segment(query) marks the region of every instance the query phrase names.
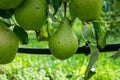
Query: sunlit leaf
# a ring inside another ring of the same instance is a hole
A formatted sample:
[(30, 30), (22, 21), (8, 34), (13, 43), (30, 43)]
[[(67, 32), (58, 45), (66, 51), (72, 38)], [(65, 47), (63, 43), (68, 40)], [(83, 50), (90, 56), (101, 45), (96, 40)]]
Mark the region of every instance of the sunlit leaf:
[[(99, 51), (97, 47), (96, 46), (92, 46), (91, 44), (90, 49), (91, 50), (90, 57), (90, 61), (88, 65), (87, 70), (86, 70), (84, 79), (86, 80), (91, 77), (93, 76), (93, 74), (96, 74), (93, 72), (91, 72), (91, 70), (93, 66), (98, 59), (99, 55)], [(90, 75), (92, 74), (92, 76)]]
[(82, 31), (83, 27), (82, 24), (78, 18), (77, 18), (72, 25), (73, 25), (72, 28), (78, 39), (78, 41), (79, 43), (82, 37)]
[(47, 10), (49, 17), (53, 20), (51, 21), (58, 22), (60, 21), (56, 18), (55, 18), (53, 14), (48, 10), (48, 12)]
[(92, 37), (93, 39), (94, 35), (93, 26), (89, 23), (84, 23), (83, 26), (83, 33), (85, 37)]
[(102, 23), (97, 22), (93, 22), (94, 32), (95, 30), (95, 35), (97, 42), (97, 46), (101, 48), (102, 49), (105, 47), (106, 43), (106, 33), (103, 27)]

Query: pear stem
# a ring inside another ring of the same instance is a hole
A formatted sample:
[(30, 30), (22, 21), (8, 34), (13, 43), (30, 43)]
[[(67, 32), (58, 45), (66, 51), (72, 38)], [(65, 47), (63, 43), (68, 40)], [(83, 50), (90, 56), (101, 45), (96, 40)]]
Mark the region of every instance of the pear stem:
[(64, 16), (66, 16), (67, 8), (67, 2), (64, 2)]

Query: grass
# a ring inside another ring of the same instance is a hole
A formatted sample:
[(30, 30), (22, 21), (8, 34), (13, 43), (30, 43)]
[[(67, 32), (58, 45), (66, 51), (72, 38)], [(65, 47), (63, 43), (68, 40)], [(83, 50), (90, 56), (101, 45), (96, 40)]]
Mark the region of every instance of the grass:
[[(0, 80), (83, 80), (84, 73), (87, 66), (89, 60), (89, 56), (86, 56), (82, 54), (77, 54), (66, 60), (62, 61), (57, 59), (51, 55), (38, 55), (30, 54), (32, 55), (24, 54), (17, 54), (15, 58), (11, 63), (4, 65), (0, 65)], [(96, 74), (90, 79), (93, 80), (120, 80), (120, 67), (119, 69), (120, 63), (120, 58), (113, 60), (115, 59), (113, 59), (109, 57), (115, 53), (116, 52), (107, 52), (105, 53), (101, 53), (98, 60), (95, 64), (96, 70)], [(35, 38), (36, 37), (31, 34), (29, 34), (30, 36), (30, 40), (28, 45), (20, 45), (20, 47), (30, 47), (35, 48), (35, 47), (39, 48), (48, 47), (47, 44), (47, 42), (36, 42), (38, 41), (34, 40)], [(115, 37), (108, 37), (107, 39), (107, 43), (112, 43), (119, 42), (119, 37), (113, 38)], [(31, 36), (32, 35), (32, 38)]]

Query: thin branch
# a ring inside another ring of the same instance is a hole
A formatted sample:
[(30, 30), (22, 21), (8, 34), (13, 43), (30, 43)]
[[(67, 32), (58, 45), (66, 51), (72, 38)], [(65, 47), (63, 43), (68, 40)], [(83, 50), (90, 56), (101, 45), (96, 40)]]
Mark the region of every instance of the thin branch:
[(67, 8), (67, 2), (64, 2), (64, 16), (66, 16)]

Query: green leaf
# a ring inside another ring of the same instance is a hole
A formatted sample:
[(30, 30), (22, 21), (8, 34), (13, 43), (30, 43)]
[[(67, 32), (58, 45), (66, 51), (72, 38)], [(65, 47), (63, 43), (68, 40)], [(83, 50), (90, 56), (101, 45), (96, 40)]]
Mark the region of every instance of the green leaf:
[(16, 25), (15, 25), (13, 30), (16, 34), (22, 44), (28, 44), (29, 38), (28, 40), (28, 35), (26, 31), (20, 27)]
[(89, 79), (97, 73), (91, 70), (90, 71), (90, 72), (89, 71), (87, 79)]
[(92, 76), (90, 75), (94, 73), (91, 72), (91, 70), (94, 64), (98, 59), (99, 55), (99, 51), (97, 47), (96, 46), (92, 46), (91, 44), (90, 49), (91, 50), (90, 57), (90, 61), (88, 65), (87, 70), (86, 70), (84, 79), (87, 80), (87, 79), (92, 77), (93, 75)]
[(13, 15), (14, 11), (13, 9), (8, 10), (4, 10), (0, 9), (0, 17), (8, 19), (9, 18)]
[(92, 37), (93, 39), (94, 35), (93, 28), (90, 23), (88, 23), (84, 22), (83, 27), (83, 35), (87, 38), (88, 37)]
[(62, 0), (50, 0), (50, 1), (53, 6), (55, 10), (54, 15), (56, 14), (58, 10), (62, 3)]
[(106, 43), (106, 33), (103, 27), (103, 24), (98, 22), (93, 22), (93, 26), (95, 33), (95, 37), (97, 41), (97, 46), (101, 48), (102, 49), (105, 47)]
[(78, 41), (79, 43), (82, 37), (82, 32), (83, 28), (82, 23), (77, 17), (76, 19), (72, 25), (72, 28), (78, 39)]
[(115, 54), (111, 56), (113, 59), (116, 59), (120, 57), (120, 48)]
[(53, 14), (48, 10), (48, 13), (49, 17), (53, 20), (51, 21), (57, 22), (61, 22), (56, 18), (55, 18)]

